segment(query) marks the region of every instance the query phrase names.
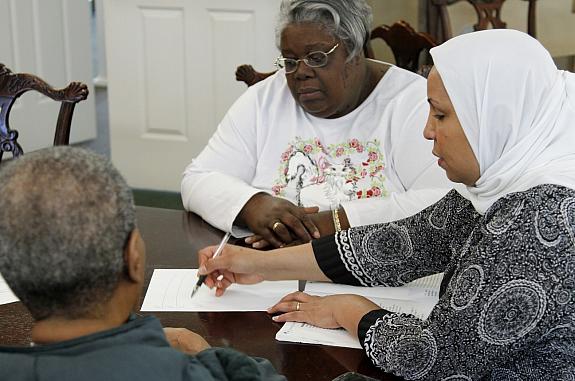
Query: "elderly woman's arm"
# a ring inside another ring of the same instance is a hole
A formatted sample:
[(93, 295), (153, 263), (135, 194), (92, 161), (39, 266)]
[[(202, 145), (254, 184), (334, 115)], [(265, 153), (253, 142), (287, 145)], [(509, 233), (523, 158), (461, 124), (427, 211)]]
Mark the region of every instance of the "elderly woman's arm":
[(222, 230), (241, 234), (240, 227), (248, 228), (255, 234), (262, 236), (270, 243), (277, 247), (296, 239), (306, 242), (319, 235), (314, 224), (308, 216), (308, 212), (316, 210), (298, 207), (288, 200), (273, 196), (251, 185), (259, 162), (257, 142), (262, 131), (258, 131), (258, 104), (257, 93), (250, 89), (237, 100), (220, 123), (217, 130), (201, 153), (185, 170), (181, 186), (182, 201), (185, 208), (199, 215), (209, 223)]
[(221, 121), (216, 131), (200, 154), (188, 165), (183, 174), (181, 190), (183, 204), (186, 209), (199, 215), (213, 226), (225, 231), (231, 231), (235, 219), (247, 201), (261, 190), (255, 188), (249, 184), (254, 176), (257, 164), (256, 147), (256, 116), (257, 110), (253, 92), (248, 91), (239, 98)]
[[(429, 206), (437, 202), (451, 190), (447, 187), (431, 187), (423, 189), (409, 189), (403, 192), (393, 192), (384, 198), (370, 199), (363, 199), (342, 203), (340, 210), (340, 215), (345, 215), (350, 227), (389, 222), (403, 219), (414, 215)], [(445, 172), (439, 175), (445, 176)], [(434, 162), (432, 166), (437, 166)]]

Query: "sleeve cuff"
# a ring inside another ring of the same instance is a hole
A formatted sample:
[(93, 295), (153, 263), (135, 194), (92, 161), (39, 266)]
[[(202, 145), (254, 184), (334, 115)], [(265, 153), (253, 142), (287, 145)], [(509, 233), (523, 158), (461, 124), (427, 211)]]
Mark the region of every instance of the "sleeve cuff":
[(360, 286), (362, 285), (346, 267), (340, 256), (336, 241), (338, 232), (336, 235), (331, 235), (317, 239), (312, 241), (312, 246), (315, 258), (321, 270), (332, 282), (336, 283)]
[(384, 309), (379, 309), (375, 310), (369, 312), (363, 316), (358, 325), (358, 339), (363, 348), (363, 346), (367, 332), (376, 322), (377, 320), (385, 315), (391, 313)]

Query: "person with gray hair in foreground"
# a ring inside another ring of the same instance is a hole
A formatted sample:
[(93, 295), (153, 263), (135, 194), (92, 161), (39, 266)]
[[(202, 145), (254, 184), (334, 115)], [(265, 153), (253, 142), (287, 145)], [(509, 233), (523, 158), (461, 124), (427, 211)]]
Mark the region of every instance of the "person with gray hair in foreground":
[(144, 282), (145, 260), (145, 245), (136, 226), (135, 208), (130, 188), (109, 161), (99, 155), (72, 147), (55, 147), (34, 152), (3, 165), (0, 173), (0, 271), (11, 288), (31, 313), (35, 321), (31, 334), (31, 347), (0, 347), (0, 379), (37, 380), (190, 380), (284, 380), (267, 360), (250, 357), (230, 349), (213, 348), (200, 336), (185, 329), (163, 328), (155, 317), (138, 317), (133, 313), (139, 302)]

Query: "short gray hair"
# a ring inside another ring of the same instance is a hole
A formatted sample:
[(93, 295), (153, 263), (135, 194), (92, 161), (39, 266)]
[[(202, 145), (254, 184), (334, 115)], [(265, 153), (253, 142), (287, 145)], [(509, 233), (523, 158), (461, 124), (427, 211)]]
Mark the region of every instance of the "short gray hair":
[(335, 37), (344, 43), (348, 54), (348, 61), (361, 53), (370, 36), (372, 19), (372, 10), (365, 0), (282, 0), (276, 32), (276, 45), (280, 48), (281, 34), (285, 27), (291, 24), (306, 23), (319, 24)]
[(135, 210), (132, 193), (124, 179), (106, 158), (82, 149), (63, 146), (40, 150), (12, 160), (0, 168), (0, 272), (14, 292), (26, 306), (37, 321), (53, 316), (61, 316), (71, 318), (85, 316), (95, 307), (109, 300), (125, 270), (123, 255), (125, 246), (135, 226)]

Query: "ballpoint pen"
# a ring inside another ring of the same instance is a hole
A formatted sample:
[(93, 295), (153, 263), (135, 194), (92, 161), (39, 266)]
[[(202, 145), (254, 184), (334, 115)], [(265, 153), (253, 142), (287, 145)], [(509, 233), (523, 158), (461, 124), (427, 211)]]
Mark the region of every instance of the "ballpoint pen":
[[(222, 239), (214, 254), (212, 258), (214, 258), (218, 256), (222, 251), (225, 245), (228, 241), (231, 236), (231, 232), (227, 232)], [(191, 292), (191, 297), (193, 297), (207, 278), (207, 274), (205, 275), (200, 275), (196, 284), (193, 289), (192, 294)]]

